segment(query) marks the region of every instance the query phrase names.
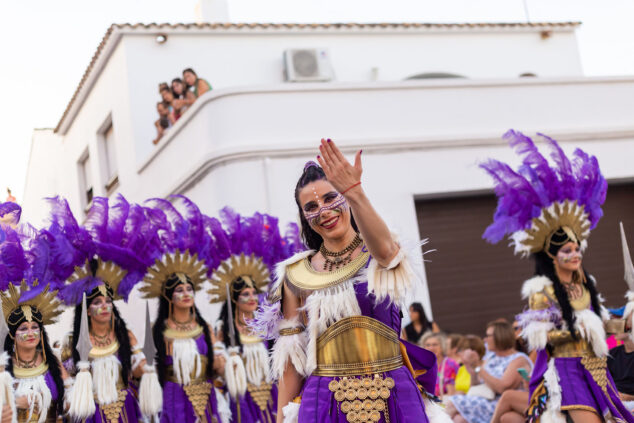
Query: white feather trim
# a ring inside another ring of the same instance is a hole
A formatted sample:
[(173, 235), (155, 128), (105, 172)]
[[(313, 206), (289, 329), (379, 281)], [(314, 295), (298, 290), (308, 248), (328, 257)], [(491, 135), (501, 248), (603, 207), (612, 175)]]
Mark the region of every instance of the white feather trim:
[(272, 285), (269, 291), (269, 295), (274, 294), (281, 286), (284, 282), (286, 273), (286, 268), (290, 265), (295, 263), (313, 254), (315, 254), (315, 250), (307, 250), (295, 254), (287, 259), (277, 263), (275, 266), (275, 280)]
[[(288, 336), (280, 336), (276, 341), (271, 352), (270, 363), (270, 380), (281, 380), (287, 365), (289, 359), (298, 373), (303, 376), (307, 376), (306, 369), (306, 358), (307, 336), (306, 331), (301, 333)], [(291, 319), (281, 321), (279, 325), (279, 329), (287, 329), (302, 326), (299, 320), (299, 315)]]
[(560, 411), (561, 407), (561, 387), (559, 383), (559, 377), (555, 365), (555, 359), (550, 359), (546, 372), (544, 374), (544, 383), (548, 393), (548, 398), (545, 412), (542, 416), (540, 421), (544, 423), (566, 423), (566, 420)]
[(243, 354), (245, 365), (247, 381), (252, 384), (259, 386), (264, 381), (269, 382), (269, 365), (268, 361), (269, 357), (268, 350), (262, 341), (257, 343), (243, 344)]
[(149, 366), (146, 364), (143, 368), (144, 372), (141, 379), (139, 390), (139, 406), (144, 416), (149, 417), (155, 416), (162, 410), (163, 400), (163, 396), (162, 389), (157, 376), (154, 366)]
[(29, 407), (27, 421), (30, 421), (33, 413), (36, 409), (39, 410), (39, 416), (38, 423), (44, 423), (46, 420), (48, 411), (51, 405), (52, 397), (50, 390), (47, 385), (44, 375), (40, 375), (33, 378), (16, 378), (17, 386), (15, 390), (15, 396), (18, 397), (26, 396)]
[(77, 420), (85, 419), (94, 415), (96, 409), (93, 390), (93, 383), (90, 371), (90, 362), (80, 361), (77, 365), (78, 372), (75, 378), (75, 382), (71, 391), (69, 394), (69, 410), (68, 412), (71, 417)]
[(529, 279), (524, 282), (521, 291), (522, 299), (527, 300), (533, 295), (543, 291), (549, 286), (552, 286), (552, 281), (548, 277), (542, 276), (536, 276)]
[(529, 351), (545, 349), (548, 341), (548, 332), (555, 329), (555, 326), (553, 322), (545, 321), (532, 321), (522, 330), (521, 335), (528, 342)]
[(13, 379), (10, 373), (5, 370), (9, 363), (10, 355), (5, 351), (0, 352), (0, 366), (2, 369), (0, 372), (0, 419), (2, 414), (2, 405), (9, 404), (12, 414), (11, 423), (17, 423), (17, 412), (15, 402), (13, 383)]
[(214, 388), (217, 404), (218, 414), (220, 415), (221, 423), (230, 423), (232, 418), (232, 414), (229, 403), (226, 398), (218, 389), (219, 388)]
[(173, 368), (176, 379), (181, 385), (189, 385), (191, 381), (191, 374), (195, 371), (194, 377), (197, 378), (201, 375), (201, 359), (195, 339), (187, 338), (189, 339), (173, 339)]
[(225, 344), (221, 341), (217, 341), (213, 344), (214, 354), (217, 355), (222, 355), (226, 357), (227, 353)]
[(306, 375), (312, 374), (316, 367), (316, 342), (318, 337), (332, 324), (346, 317), (357, 316), (361, 314), (360, 308), (356, 298), (356, 293), (354, 289), (354, 284), (356, 279), (360, 279), (366, 276), (362, 273), (358, 276), (338, 285), (328, 288), (314, 291), (307, 297), (305, 305), (300, 309), (306, 311), (308, 319), (308, 344), (306, 348)]
[(299, 414), (300, 404), (294, 402), (290, 402), (282, 408), (283, 418), (283, 423), (297, 423)]
[(239, 353), (239, 347), (230, 347), (228, 350), (228, 358), (225, 365), (225, 379), (228, 391), (232, 398), (236, 398), (245, 394), (247, 387), (247, 379), (243, 361)]
[(446, 413), (441, 405), (435, 402), (430, 401), (427, 397), (423, 397), (423, 400), (425, 409), (425, 413), (428, 419), (429, 423), (452, 423), (451, 417)]
[(625, 307), (623, 315), (623, 319), (627, 320), (634, 311), (634, 291), (626, 291), (628, 292), (625, 294), (625, 298), (629, 301), (628, 302)]
[(582, 337), (591, 344), (594, 352), (597, 357), (606, 357), (608, 354), (608, 349), (605, 341), (606, 335), (603, 322), (594, 312), (589, 309), (574, 312), (575, 318), (575, 329), (578, 330)]
[(115, 354), (94, 359), (91, 363), (93, 386), (96, 397), (99, 404), (104, 405), (112, 403), (118, 400), (118, 395), (117, 382), (119, 378), (120, 368), (120, 362)]
[(131, 355), (131, 367), (133, 371), (137, 369), (146, 358), (143, 352), (139, 351)]

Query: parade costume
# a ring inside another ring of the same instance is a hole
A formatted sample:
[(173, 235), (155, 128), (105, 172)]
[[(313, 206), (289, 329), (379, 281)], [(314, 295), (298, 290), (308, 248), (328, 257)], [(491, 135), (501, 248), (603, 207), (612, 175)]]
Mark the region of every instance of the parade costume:
[[(51, 249), (58, 255), (58, 272), (66, 282), (59, 295), (68, 305), (75, 306), (74, 329), (65, 340), (62, 352), (64, 364), (71, 374), (76, 375), (75, 391), (91, 391), (91, 385), (94, 395), (94, 407), (82, 411), (87, 423), (135, 422), (143, 419), (137, 395), (143, 397), (151, 394), (137, 391), (132, 375), (146, 361), (143, 353), (126, 326), (114, 302), (121, 299), (126, 300), (134, 284), (143, 277), (146, 268), (158, 251), (160, 241), (153, 227), (145, 217), (144, 209), (138, 205), (130, 205), (120, 194), (115, 204), (110, 204), (106, 198), (96, 197), (87, 215), (85, 228), (78, 225), (65, 200), (57, 198), (51, 200), (52, 207), (51, 224), (47, 231)], [(103, 302), (96, 312), (110, 312), (111, 319), (109, 332), (102, 336), (93, 333), (94, 345), (89, 341), (88, 328), (82, 333), (82, 320), (89, 314), (90, 305), (102, 296)], [(143, 378), (152, 378), (153, 369), (144, 367)], [(86, 303), (82, 306), (83, 297)], [(89, 374), (92, 380), (86, 379)], [(155, 378), (156, 387), (159, 381)]]
[[(607, 421), (634, 422), (634, 418), (622, 404), (606, 366), (607, 346), (605, 340), (604, 320), (608, 318), (607, 313), (600, 303), (595, 280), (581, 268), (573, 274), (573, 280), (567, 288), (559, 281), (554, 267), (560, 249), (572, 241), (583, 251), (587, 245), (587, 238), (602, 216), (601, 206), (605, 199), (607, 184), (599, 169), (597, 159), (578, 149), (568, 158), (554, 140), (543, 136), (551, 152), (551, 162), (540, 153), (532, 140), (519, 132), (510, 131), (504, 136), (523, 159), (522, 164), (516, 172), (506, 164), (493, 160), (480, 165), (495, 179), (495, 192), (499, 199), (493, 222), (482, 236), (491, 243), (499, 242), (505, 235), (509, 235), (516, 254), (533, 255), (536, 262), (536, 276), (526, 281), (522, 288), (522, 296), (529, 301), (529, 309), (517, 316), (530, 349), (539, 351), (530, 383), (529, 421), (554, 422), (566, 422), (563, 412), (570, 410), (592, 411)], [(573, 250), (570, 254), (580, 259), (582, 254)]]
[[(310, 250), (296, 254), (276, 266), (276, 278), (269, 296), (269, 303), (263, 307), (257, 319), (261, 331), (276, 339), (271, 359), (272, 375), (275, 380), (282, 379), (287, 365), (292, 365), (300, 376), (304, 378), (301, 396), (283, 407), (284, 422), (384, 422), (429, 421), (426, 408), (437, 412), (428, 399), (435, 386), (437, 369), (435, 354), (398, 339), (401, 328), (400, 303), (405, 300), (416, 279), (408, 252), (403, 247), (385, 268), (370, 256), (358, 234), (354, 241), (343, 252), (329, 254), (332, 259), (325, 262), (323, 271), (314, 270), (310, 259), (317, 251)], [(300, 300), (299, 316), (287, 320), (282, 313), (281, 302), (287, 288)], [(306, 221), (319, 217), (322, 210), (345, 209), (347, 205), (344, 195), (339, 194), (326, 206), (316, 206), (316, 213), (306, 214)], [(315, 163), (308, 163), (299, 182), (325, 179), (323, 172)], [(364, 247), (355, 258), (351, 255), (360, 246)]]
[(178, 198), (186, 211), (182, 214), (168, 200), (152, 199), (154, 207), (146, 209), (150, 219), (160, 228), (162, 255), (148, 270), (140, 291), (148, 298), (159, 298), (158, 316), (153, 327), (153, 337), (157, 351), (157, 367), (163, 390), (163, 408), (161, 414), (161, 423), (193, 423), (199, 421), (203, 423), (228, 423), (231, 416), (228, 405), (224, 397), (214, 385), (213, 356), (214, 352), (209, 328), (194, 305), (190, 309), (191, 322), (195, 323), (193, 329), (171, 329), (166, 322), (172, 315), (174, 290), (180, 285), (191, 285), (195, 294), (209, 277), (209, 267), (214, 265), (213, 259), (215, 246), (207, 228), (211, 219), (201, 213), (197, 206), (183, 196)]
[(243, 217), (226, 207), (221, 212), (224, 228), (216, 223), (210, 226), (221, 262), (211, 269), (212, 275), (210, 281), (213, 288), (207, 292), (212, 295), (211, 303), (223, 303), (220, 319), (222, 324), (223, 346), (228, 353), (225, 369), (225, 377), (234, 422), (241, 423), (255, 422), (272, 423), (276, 421), (277, 409), (277, 386), (270, 379), (268, 342), (264, 341), (255, 334), (236, 331), (234, 322), (238, 317), (240, 294), (246, 288), (253, 288), (257, 294), (263, 293), (271, 282), (270, 275), (276, 263), (289, 257), (299, 245), (297, 225), (291, 225), (286, 236), (282, 237), (279, 232), (277, 219), (269, 215), (257, 213), (250, 217)]
[[(20, 233), (13, 230), (18, 221), (12, 225), (1, 230), (3, 235), (0, 240), (0, 281), (2, 308), (0, 327), (0, 339), (3, 349), (0, 377), (1, 382), (0, 397), (0, 404), (9, 403), (12, 409), (14, 422), (22, 423), (31, 422), (36, 423), (53, 422), (61, 419), (65, 408), (65, 394), (73, 381), (69, 378), (63, 379), (61, 365), (50, 346), (45, 326), (55, 322), (56, 318), (62, 311), (62, 304), (56, 297), (57, 291), (49, 288), (58, 285), (50, 270), (51, 260), (50, 252), (35, 230), (27, 225), (21, 225)], [(20, 344), (34, 339), (39, 336), (39, 342), (32, 361), (26, 362), (20, 356)], [(26, 398), (29, 408), (16, 408), (16, 398)], [(23, 323), (27, 323), (27, 329), (20, 328)], [(37, 329), (33, 329), (33, 322), (37, 323)]]

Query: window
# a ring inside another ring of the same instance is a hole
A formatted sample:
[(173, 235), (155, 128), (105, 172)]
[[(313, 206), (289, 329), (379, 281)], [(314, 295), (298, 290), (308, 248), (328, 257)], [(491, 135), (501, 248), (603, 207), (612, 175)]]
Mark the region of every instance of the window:
[(91, 204), (93, 197), (94, 193), (93, 188), (93, 180), (92, 176), (91, 167), (90, 156), (88, 150), (86, 150), (79, 160), (79, 172), (80, 188), (82, 196), (82, 203), (85, 209), (89, 208)]
[(100, 152), (102, 164), (101, 166), (103, 179), (101, 180), (105, 181), (105, 188), (107, 193), (110, 194), (118, 184), (118, 172), (114, 134), (113, 126), (111, 117), (108, 117), (99, 131), (98, 135), (100, 146)]

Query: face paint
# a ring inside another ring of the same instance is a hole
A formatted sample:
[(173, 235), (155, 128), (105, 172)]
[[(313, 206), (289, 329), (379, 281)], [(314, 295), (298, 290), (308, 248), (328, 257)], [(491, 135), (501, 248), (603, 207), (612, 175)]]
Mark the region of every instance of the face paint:
[(561, 265), (562, 264), (568, 263), (576, 259), (582, 260), (582, 253), (579, 251), (573, 251), (567, 252), (559, 251), (557, 254), (557, 259)]
[(341, 214), (345, 210), (348, 208), (348, 204), (345, 198), (339, 193), (330, 205), (324, 205), (318, 198), (316, 199), (317, 203), (320, 208), (315, 212), (306, 212), (304, 213), (307, 220), (312, 226), (319, 225), (321, 214), (325, 211), (330, 210)]
[(113, 309), (113, 307), (111, 303), (103, 303), (101, 304), (91, 304), (89, 307), (90, 314), (93, 316), (97, 316), (106, 313), (111, 313)]
[(33, 329), (29, 328), (30, 329), (20, 330), (16, 331), (16, 337), (22, 341), (25, 342), (29, 340), (29, 338), (34, 338), (34, 339), (39, 341), (40, 335), (40, 329), (38, 328)]
[(246, 304), (250, 302), (250, 301), (254, 299), (257, 300), (257, 294), (253, 293), (255, 294), (240, 294), (240, 296), (238, 298), (238, 302), (242, 304)]
[(185, 292), (174, 292), (173, 297), (174, 301), (184, 302), (185, 301), (194, 299), (194, 295), (191, 291), (187, 291)]

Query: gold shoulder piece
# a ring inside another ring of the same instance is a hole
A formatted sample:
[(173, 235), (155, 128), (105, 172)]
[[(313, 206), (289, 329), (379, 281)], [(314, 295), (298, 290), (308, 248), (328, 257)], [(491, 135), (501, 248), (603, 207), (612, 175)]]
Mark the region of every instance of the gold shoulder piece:
[(549, 308), (552, 304), (551, 300), (547, 294), (543, 291), (531, 295), (529, 299), (529, 308), (533, 310), (541, 310)]
[(41, 363), (41, 364), (35, 367), (31, 368), (22, 368), (15, 366), (13, 367), (13, 371), (15, 378), (20, 379), (34, 378), (40, 376), (48, 371), (48, 366), (45, 361)]
[(105, 347), (94, 347), (90, 350), (89, 355), (90, 358), (100, 358), (109, 356), (115, 354), (118, 350), (120, 345), (116, 340), (109, 345)]
[(363, 252), (349, 263), (341, 268), (328, 272), (317, 272), (312, 268), (309, 256), (288, 266), (286, 274), (288, 283), (299, 290), (306, 290), (311, 291), (335, 286), (348, 280), (358, 273), (367, 264), (370, 257), (369, 252)]
[(163, 333), (164, 337), (168, 339), (184, 339), (197, 338), (203, 331), (203, 327), (198, 325), (195, 329), (188, 331), (178, 331), (170, 328), (166, 328)]

